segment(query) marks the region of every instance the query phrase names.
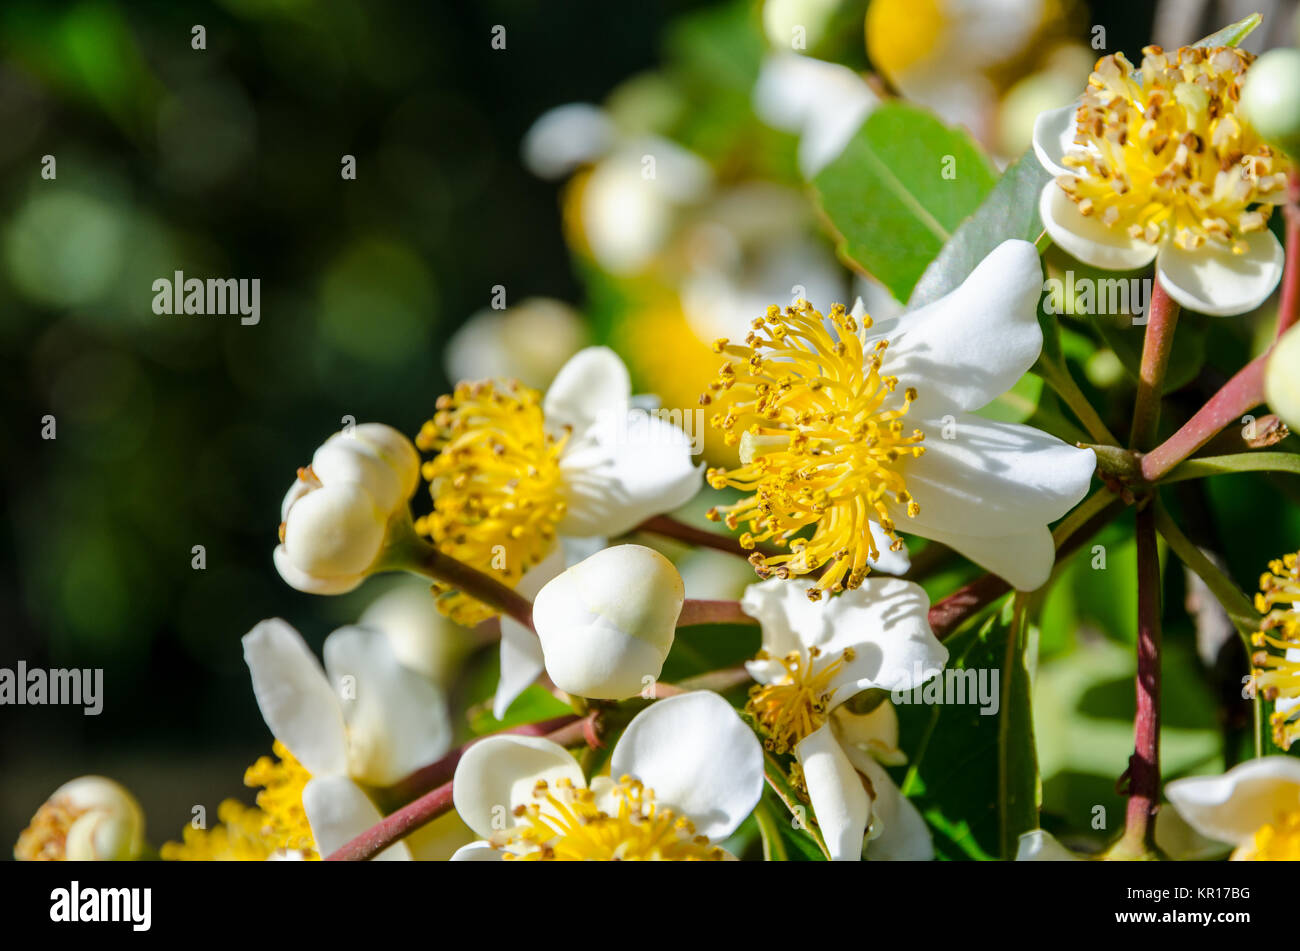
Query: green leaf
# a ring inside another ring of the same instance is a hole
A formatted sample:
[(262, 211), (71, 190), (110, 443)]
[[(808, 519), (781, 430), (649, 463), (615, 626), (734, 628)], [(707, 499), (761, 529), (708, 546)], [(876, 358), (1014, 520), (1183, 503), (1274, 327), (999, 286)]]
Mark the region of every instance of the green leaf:
[(1024, 659), (1026, 632), (1013, 630), (1010, 610), (991, 615), (983, 624), (950, 638), (948, 671), (984, 671), (985, 686), (992, 684), (989, 672), (998, 671), (997, 714), (982, 714), (980, 703), (944, 704), (897, 704), (903, 748), (915, 751), (902, 790), (911, 795), (936, 834), (936, 850), (948, 858), (975, 858), (1014, 857), (1019, 834), (1037, 827), (1038, 776), (1030, 710), (1030, 682)]
[(1194, 47), (1206, 47), (1237, 46), (1257, 27), (1262, 23), (1262, 16), (1258, 13), (1254, 13), (1213, 33), (1194, 43)]
[(1034, 242), (1043, 230), (1038, 211), (1039, 196), (1052, 177), (1030, 150), (1006, 170), (987, 197), (971, 217), (961, 224), (926, 270), (910, 296), (909, 307), (915, 308), (938, 299), (957, 287), (989, 253), (1004, 241), (1016, 238)]
[(1244, 453), (1192, 459), (1175, 467), (1161, 482), (1174, 482), (1207, 477), (1221, 474), (1254, 471), (1274, 471), (1300, 474), (1300, 454), (1284, 452), (1250, 452)]
[(888, 103), (873, 111), (838, 158), (817, 175), (813, 184), (821, 210), (838, 237), (837, 249), (847, 265), (875, 277), (900, 301), (906, 301), (925, 270), (966, 217), (974, 213), (997, 179), (985, 156), (965, 131), (948, 127), (926, 111), (903, 103)]
[(550, 692), (538, 685), (531, 685), (525, 689), (506, 711), (503, 719), (497, 720), (488, 708), (472, 717), (469, 728), (477, 735), (490, 733), (516, 726), (544, 721), (569, 714), (573, 712), (569, 706), (555, 698)]

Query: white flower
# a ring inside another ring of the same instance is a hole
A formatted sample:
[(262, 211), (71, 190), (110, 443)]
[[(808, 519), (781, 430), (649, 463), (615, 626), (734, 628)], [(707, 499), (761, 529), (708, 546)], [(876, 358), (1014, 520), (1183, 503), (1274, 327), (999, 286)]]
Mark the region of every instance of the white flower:
[(1271, 755), (1241, 763), (1222, 775), (1188, 777), (1168, 783), (1165, 788), (1166, 796), (1183, 818), (1200, 834), (1234, 847), (1233, 860), (1294, 860), (1300, 857), (1300, 760), (1284, 755)]
[(456, 812), (485, 840), (459, 850), (456, 860), (539, 859), (572, 860), (714, 859), (730, 857), (715, 845), (729, 836), (753, 809), (761, 796), (765, 773), (761, 746), (733, 709), (717, 695), (698, 691), (656, 701), (633, 719), (612, 751), (609, 776), (595, 777), (589, 785), (573, 755), (547, 739), (508, 735), (489, 736), (471, 746), (459, 762), (452, 785)]
[[(434, 497), (434, 512), (420, 525), (445, 552), (508, 583), (530, 599), (568, 564), (574, 564), (604, 545), (603, 537), (624, 534), (651, 516), (676, 509), (691, 499), (699, 489), (702, 471), (692, 461), (691, 437), (664, 417), (633, 407), (629, 372), (613, 351), (602, 346), (581, 350), (561, 370), (543, 398), (526, 388), (462, 384), (420, 435), (420, 447), (439, 452), (425, 467)], [(520, 692), (540, 674), (545, 664), (536, 634), (505, 615), (501, 620), (501, 680), (493, 707), (499, 719)], [(488, 616), (477, 601), (445, 601), (449, 615), (469, 626)], [(492, 520), (481, 516), (491, 508)]]
[(1266, 225), (1272, 205), (1285, 201), (1286, 179), (1282, 161), (1238, 115), (1237, 102), (1250, 54), (1234, 49), (1183, 48), (1176, 53), (1148, 52), (1137, 72), (1121, 54), (1099, 60), (1085, 95), (1073, 105), (1041, 114), (1034, 128), (1034, 149), (1042, 165), (1057, 177), (1041, 193), (1040, 216), (1054, 243), (1087, 265), (1108, 270), (1137, 270), (1155, 261), (1157, 278), (1175, 301), (1190, 309), (1217, 316), (1245, 313), (1260, 305), (1276, 287), (1282, 273), (1283, 249)]
[[(1049, 524), (1069, 511), (1086, 494), (1095, 466), (1095, 455), (1028, 426), (993, 421), (973, 414), (1012, 387), (1037, 359), (1043, 343), (1036, 313), (1043, 280), (1038, 256), (1029, 242), (1007, 241), (990, 253), (956, 290), (930, 305), (876, 322), (834, 307), (826, 319), (805, 303), (784, 312), (771, 307), (743, 346), (722, 340), (715, 347), (732, 358), (703, 400), (717, 406), (713, 421), (741, 451), (741, 468), (708, 472), (713, 488), (736, 487), (754, 494), (710, 513), (733, 529), (747, 525), (740, 543), (786, 542), (791, 552), (771, 557), (753, 556), (761, 575), (800, 575), (822, 569), (815, 591), (834, 591), (860, 583), (872, 558), (903, 545), (899, 531), (940, 541), (1025, 591), (1045, 583), (1056, 558)], [(883, 528), (889, 543), (885, 549), (874, 540)], [(767, 407), (775, 387), (783, 397)], [(811, 538), (795, 534), (815, 525)]]
[(548, 675), (559, 689), (581, 697), (615, 700), (636, 696), (657, 679), (674, 640), (676, 623), (683, 604), (684, 588), (680, 574), (664, 556), (646, 547), (628, 544), (602, 550), (566, 570), (543, 587), (534, 601), (533, 616)]
[[(250, 670), (257, 703), (270, 730), (310, 775), (300, 795), (318, 853), (326, 856), (382, 819), (363, 787), (385, 787), (443, 756), (450, 746), (451, 730), (442, 695), (428, 680), (399, 664), (382, 632), (349, 626), (333, 632), (324, 642), (324, 669), (296, 630), (281, 619), (263, 620), (243, 638), (244, 656)], [(386, 849), (378, 858), (410, 859), (410, 848), (400, 842)]]
[(551, 381), (564, 363), (586, 344), (588, 335), (580, 314), (564, 302), (548, 298), (527, 298), (504, 310), (486, 308), (473, 314), (447, 341), (444, 358), (448, 377), (453, 380), (516, 379), (531, 387), (544, 387)]
[(1039, 829), (1023, 833), (1019, 836), (1017, 853), (1015, 857), (1015, 861), (1076, 861), (1083, 858), (1068, 849), (1049, 833)]
[(390, 649), (404, 666), (419, 673), (441, 688), (451, 688), (459, 672), (464, 658), (479, 643), (474, 633), (449, 619), (439, 612), (430, 594), (428, 580), (411, 578), (404, 579), (369, 604), (358, 620), (359, 626), (382, 631), (388, 639)]
[(39, 809), (26, 829), (22, 832), (14, 849), (14, 857), (19, 860), (128, 861), (139, 858), (144, 846), (144, 814), (135, 797), (120, 784), (101, 776), (83, 776), (61, 785)]
[(843, 66), (791, 53), (782, 53), (766, 58), (754, 90), (755, 113), (766, 123), (776, 128), (799, 135), (798, 159), (800, 170), (806, 179), (811, 179), (838, 156), (879, 101), (862, 76)]
[[(859, 587), (826, 601), (809, 601), (800, 586), (774, 579), (750, 587), (742, 600), (743, 610), (761, 622), (763, 651), (746, 667), (760, 686), (753, 690), (746, 708), (765, 737), (765, 746), (777, 753), (792, 752), (798, 759), (818, 825), (833, 860), (857, 860), (861, 855), (869, 822), (882, 857), (930, 858), (933, 851), (923, 821), (880, 766), (877, 758), (897, 762), (897, 721), (892, 707), (884, 703), (868, 716), (853, 716), (838, 708), (864, 689), (910, 690), (939, 673), (949, 654), (933, 633), (928, 622), (929, 601), (923, 589), (908, 581), (872, 576)], [(875, 798), (867, 790), (858, 772), (868, 778)]]
[(370, 423), (355, 426), (335, 434), (317, 449), (310, 466), (302, 470), (282, 502), (281, 544), (274, 551), (274, 562), (284, 580), (296, 589), (315, 594), (340, 594), (355, 589), (372, 569), (384, 545), (392, 518), (404, 516), (419, 479), (419, 456), (407, 438), (387, 425)]

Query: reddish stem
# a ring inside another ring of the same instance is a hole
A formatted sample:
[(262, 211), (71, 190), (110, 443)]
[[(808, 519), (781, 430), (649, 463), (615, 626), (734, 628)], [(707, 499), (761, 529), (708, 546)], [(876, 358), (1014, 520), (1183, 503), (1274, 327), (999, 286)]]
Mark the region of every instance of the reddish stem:
[(1227, 426), (1239, 421), (1246, 412), (1262, 403), (1264, 399), (1264, 377), (1270, 350), (1251, 361), (1230, 380), (1186, 423), (1159, 446), (1145, 455), (1141, 463), (1142, 475), (1149, 482), (1154, 482), (1166, 475), (1178, 464), (1202, 447)]
[(760, 544), (753, 549), (744, 549), (735, 538), (706, 530), (684, 523), (665, 515), (660, 515), (651, 518), (640, 524), (633, 530), (656, 534), (701, 547), (708, 548), (737, 556), (748, 560), (755, 551), (770, 557), (779, 553), (778, 549)]
[(1154, 505), (1148, 505), (1138, 512), (1136, 525), (1138, 604), (1138, 642), (1136, 686), (1135, 746), (1126, 775), (1129, 785), (1125, 832), (1116, 849), (1117, 856), (1136, 858), (1152, 855), (1155, 848), (1155, 815), (1158, 809), (1160, 789), (1159, 744), (1160, 740), (1161, 648), (1161, 583), (1156, 536)]
[(1139, 376), (1130, 437), (1130, 448), (1141, 450), (1147, 448), (1155, 439), (1159, 420), (1161, 391), (1174, 339), (1180, 308), (1157, 278), (1153, 288), (1139, 371)]
[(434, 548), (428, 546), (420, 561), (421, 566), (428, 575), (508, 615), (531, 630), (535, 630), (532, 621), (532, 604), (526, 597), (489, 575), (479, 571), (450, 556), (446, 555)]
[(1280, 337), (1285, 331), (1295, 324), (1300, 314), (1300, 168), (1292, 171), (1289, 181), (1289, 202), (1283, 207), (1286, 256), (1281, 286), (1276, 336)]
[(678, 627), (708, 624), (738, 624), (753, 625), (759, 623), (756, 619), (744, 612), (738, 601), (688, 599), (684, 603), (677, 622)]

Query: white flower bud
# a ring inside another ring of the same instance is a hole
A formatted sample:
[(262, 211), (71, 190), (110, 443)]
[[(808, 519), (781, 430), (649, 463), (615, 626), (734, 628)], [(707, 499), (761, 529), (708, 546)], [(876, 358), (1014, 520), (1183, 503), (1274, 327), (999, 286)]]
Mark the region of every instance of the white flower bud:
[(1300, 159), (1300, 50), (1292, 48), (1278, 48), (1265, 53), (1252, 64), (1247, 72), (1242, 91), (1240, 104), (1242, 112), (1263, 138), (1287, 152), (1293, 158)]
[(1275, 345), (1267, 365), (1265, 379), (1265, 398), (1270, 408), (1293, 430), (1300, 430), (1300, 324), (1289, 329)]
[(314, 454), (311, 466), (302, 470), (282, 503), (281, 545), (275, 550), (274, 561), (283, 578), (292, 586), (308, 593), (337, 594), (352, 590), (364, 579), (383, 547), (391, 518), (405, 508), (419, 481), (419, 456), (409, 439), (384, 424), (362, 424), (331, 436)]
[(673, 642), (676, 624), (684, 601), (684, 584), (674, 566), (659, 553), (639, 545), (623, 545), (603, 550), (567, 570), (543, 587), (534, 601), (533, 618), (541, 643), (547, 672), (557, 687), (571, 694), (596, 699), (622, 700), (640, 694), (648, 679), (657, 679)]
[(40, 808), (15, 844), (14, 857), (20, 860), (125, 861), (137, 859), (144, 848), (144, 815), (136, 799), (120, 784), (100, 776), (84, 776), (69, 782), (58, 788)]

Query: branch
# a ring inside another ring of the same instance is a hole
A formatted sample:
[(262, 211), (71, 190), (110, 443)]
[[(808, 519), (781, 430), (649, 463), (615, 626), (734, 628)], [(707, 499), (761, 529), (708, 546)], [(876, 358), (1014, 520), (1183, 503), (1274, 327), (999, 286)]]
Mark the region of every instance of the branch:
[(1165, 374), (1172, 349), (1180, 308), (1157, 278), (1154, 283), (1143, 347), (1130, 438), (1130, 448), (1140, 450), (1146, 448), (1155, 438), (1159, 421), (1160, 403)]
[(744, 549), (735, 538), (696, 527), (679, 521), (669, 516), (660, 515), (651, 518), (637, 526), (633, 531), (648, 532), (690, 544), (723, 552), (748, 560), (755, 551), (770, 557), (780, 553), (778, 549), (765, 545), (758, 545), (753, 549)]

